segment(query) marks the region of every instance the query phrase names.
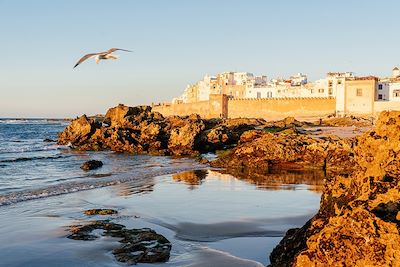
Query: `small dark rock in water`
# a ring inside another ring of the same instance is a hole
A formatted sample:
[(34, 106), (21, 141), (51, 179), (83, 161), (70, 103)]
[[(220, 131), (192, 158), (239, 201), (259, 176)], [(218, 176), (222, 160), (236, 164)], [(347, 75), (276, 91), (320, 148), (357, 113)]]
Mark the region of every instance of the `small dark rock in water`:
[(92, 170), (100, 167), (104, 164), (100, 161), (96, 160), (89, 160), (91, 161), (84, 162), (81, 166), (80, 168), (87, 171), (90, 170)]
[(117, 261), (129, 264), (146, 263), (165, 262), (170, 258), (171, 243), (163, 236), (148, 228), (138, 229), (126, 229), (125, 226), (111, 222), (107, 220), (98, 220), (85, 225), (76, 225), (70, 226), (69, 231), (72, 233), (66, 237), (69, 239), (90, 241), (99, 237), (91, 232), (97, 229), (104, 230), (103, 236), (109, 236), (123, 239), (119, 241), (122, 245), (112, 251)]
[(48, 138), (46, 138), (42, 141), (45, 142), (57, 142), (55, 140)]
[(89, 210), (84, 211), (84, 214), (89, 216), (94, 215), (111, 215), (119, 213), (115, 210), (111, 209), (91, 209)]

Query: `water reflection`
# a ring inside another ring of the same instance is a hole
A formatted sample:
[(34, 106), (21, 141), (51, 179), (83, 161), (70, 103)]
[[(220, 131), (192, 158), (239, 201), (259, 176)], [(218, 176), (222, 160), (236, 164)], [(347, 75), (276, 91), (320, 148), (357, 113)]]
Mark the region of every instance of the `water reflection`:
[(183, 182), (189, 186), (187, 187), (191, 190), (196, 189), (206, 178), (208, 174), (208, 170), (194, 170), (192, 171), (188, 171), (172, 175), (172, 178), (174, 182)]
[(233, 176), (248, 183), (256, 185), (258, 189), (271, 190), (295, 190), (299, 188), (299, 185), (307, 185), (307, 189), (318, 192), (322, 192), (324, 183), (325, 173), (321, 170), (309, 170), (305, 171), (295, 170), (272, 170), (268, 172), (264, 173), (260, 173), (250, 172), (248, 170), (236, 171), (232, 172), (232, 170), (221, 170), (215, 171), (210, 171), (214, 174), (212, 175), (229, 177)]
[[(233, 173), (229, 170), (210, 170), (196, 170), (181, 172), (167, 177), (164, 179), (171, 179), (175, 183), (182, 183), (186, 185), (189, 190), (194, 190), (200, 188), (206, 181), (216, 179), (230, 183), (236, 179), (244, 182), (250, 185), (256, 186), (256, 189), (263, 190), (308, 190), (321, 193), (323, 189), (324, 180), (325, 176), (323, 171), (316, 170), (312, 171), (284, 170), (275, 170), (271, 172), (262, 174), (258, 173), (244, 172), (237, 172)], [(154, 178), (145, 178), (122, 183), (114, 187), (118, 196), (128, 196), (138, 194), (146, 194), (154, 191), (154, 187), (158, 180)]]
[(136, 180), (122, 183), (115, 186), (114, 189), (115, 190), (117, 195), (125, 197), (126, 196), (141, 194), (146, 194), (150, 193), (154, 190), (155, 182), (153, 178), (149, 178), (151, 179)]

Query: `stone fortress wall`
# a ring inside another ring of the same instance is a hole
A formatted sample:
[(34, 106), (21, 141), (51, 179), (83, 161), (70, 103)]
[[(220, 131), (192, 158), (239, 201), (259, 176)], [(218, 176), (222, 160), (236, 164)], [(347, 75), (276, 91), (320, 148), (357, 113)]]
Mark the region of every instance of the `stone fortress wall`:
[(200, 101), (193, 103), (165, 104), (153, 105), (153, 111), (159, 112), (165, 116), (175, 115), (182, 116), (193, 114), (195, 113), (204, 118), (216, 118), (220, 117), (227, 118), (255, 118), (278, 119), (290, 116), (297, 118), (314, 117), (323, 117), (335, 113), (335, 98), (331, 97), (311, 98), (276, 98), (254, 99), (231, 99), (225, 95), (210, 95), (210, 100), (206, 101)]

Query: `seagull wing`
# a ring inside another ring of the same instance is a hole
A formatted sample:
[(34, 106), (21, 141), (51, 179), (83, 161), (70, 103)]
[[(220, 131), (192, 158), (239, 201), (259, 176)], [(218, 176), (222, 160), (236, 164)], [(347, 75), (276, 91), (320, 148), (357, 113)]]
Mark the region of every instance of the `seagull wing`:
[(116, 48), (112, 48), (106, 51), (109, 53), (111, 53), (119, 50), (120, 51), (132, 52), (134, 51), (124, 49)]
[(99, 52), (101, 53), (92, 53), (84, 55), (75, 65), (73, 68), (77, 67), (80, 64), (84, 61), (92, 57), (97, 55), (104, 54), (104, 52)]

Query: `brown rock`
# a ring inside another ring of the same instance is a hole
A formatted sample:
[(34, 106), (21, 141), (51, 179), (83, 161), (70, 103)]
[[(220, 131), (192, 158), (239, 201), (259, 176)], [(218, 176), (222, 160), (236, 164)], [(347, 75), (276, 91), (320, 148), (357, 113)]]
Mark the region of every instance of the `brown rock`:
[(375, 128), (358, 138), (358, 144), (355, 148), (356, 171), (350, 176), (337, 176), (327, 180), (322, 198), (319, 212), (302, 229), (289, 231), (271, 255), (271, 266), (400, 266), (400, 224), (397, 218), (400, 208), (400, 112), (382, 112)]
[(85, 162), (81, 165), (81, 167), (80, 168), (86, 171), (95, 169), (99, 168), (103, 166), (103, 163), (101, 161), (95, 160), (90, 160)]
[(260, 130), (246, 131), (241, 135), (239, 145), (234, 148), (231, 152), (219, 157), (217, 161), (212, 162), (212, 166), (227, 167), (235, 166), (241, 168), (257, 170), (263, 173), (273, 166), (296, 169), (304, 169), (317, 168), (336, 173), (347, 173), (352, 171), (354, 166), (352, 147), (354, 140), (350, 139), (338, 140), (313, 138), (309, 136), (289, 133), (268, 133)]
[(84, 214), (89, 216), (96, 215), (113, 215), (119, 213), (115, 210), (111, 209), (90, 209), (85, 211), (84, 210)]

